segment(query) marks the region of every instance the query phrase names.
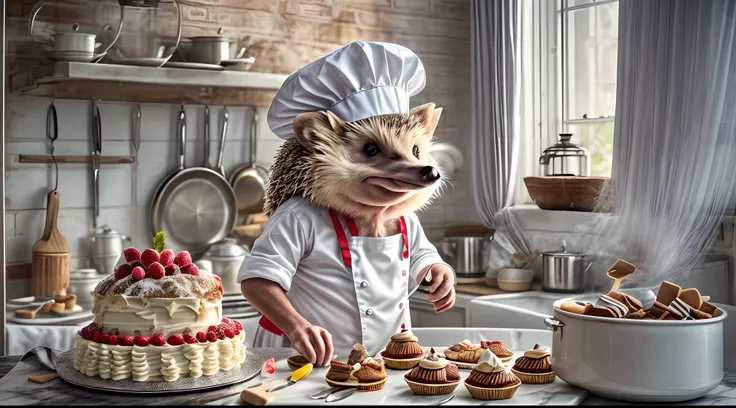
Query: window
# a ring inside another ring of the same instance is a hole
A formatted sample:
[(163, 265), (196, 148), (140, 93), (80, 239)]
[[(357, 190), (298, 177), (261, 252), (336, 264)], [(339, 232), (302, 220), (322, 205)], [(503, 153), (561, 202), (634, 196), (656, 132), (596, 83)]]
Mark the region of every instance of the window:
[(572, 142), (581, 145), (590, 151), (591, 175), (609, 177), (611, 173), (616, 86), (618, 24), (618, 0), (531, 0), (522, 2), (522, 30), (520, 130), (521, 134), (519, 171), (515, 198), (517, 203), (531, 203), (522, 177), (542, 174), (538, 159), (544, 149), (557, 142), (559, 133), (566, 132), (573, 133)]

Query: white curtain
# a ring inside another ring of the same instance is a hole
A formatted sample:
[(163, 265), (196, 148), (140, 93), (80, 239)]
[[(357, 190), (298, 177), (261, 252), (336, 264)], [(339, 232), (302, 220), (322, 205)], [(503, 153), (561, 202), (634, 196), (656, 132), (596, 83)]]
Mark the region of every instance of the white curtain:
[(605, 273), (607, 267), (618, 257), (637, 263), (637, 272), (631, 278), (636, 286), (657, 285), (663, 280), (677, 281), (690, 271), (712, 242), (716, 230), (732, 196), (736, 170), (736, 0), (619, 0), (619, 29), (617, 95), (612, 178), (599, 206), (614, 210), (612, 216), (601, 215), (597, 227), (598, 235), (586, 252), (601, 257), (593, 279), (599, 286), (610, 285)]
[(520, 68), (521, 0), (471, 0), (472, 36), (471, 40), (472, 78), (472, 122), (471, 165), (475, 204), (484, 223), (496, 230), (491, 259), (495, 268), (508, 265), (514, 253), (530, 254), (530, 248), (517, 221), (508, 209), (512, 202), (518, 164), (519, 146), (519, 105), (521, 73)]

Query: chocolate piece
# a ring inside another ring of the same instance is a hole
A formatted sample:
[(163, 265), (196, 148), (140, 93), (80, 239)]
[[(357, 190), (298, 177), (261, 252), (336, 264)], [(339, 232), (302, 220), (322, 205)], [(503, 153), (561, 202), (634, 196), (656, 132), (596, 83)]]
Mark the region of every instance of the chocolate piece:
[(619, 258), (609, 269), (607, 273), (610, 278), (615, 279), (623, 279), (631, 274), (635, 272), (636, 268), (633, 264)]
[[(705, 303), (704, 301), (699, 310), (710, 315), (714, 317), (718, 315), (714, 315), (718, 309), (713, 305), (709, 303), (706, 301)], [(717, 314), (720, 315), (720, 313)]]
[(681, 287), (672, 283), (667, 281), (663, 281), (661, 285), (655, 300), (666, 306), (671, 304), (671, 302), (679, 296), (681, 292)]
[(643, 310), (643, 306), (639, 300), (630, 295), (620, 292), (612, 291), (608, 293), (608, 296), (626, 305), (629, 309), (629, 313), (635, 312), (639, 310)]
[(681, 300), (690, 306), (691, 308), (699, 310), (701, 308), (703, 301), (702, 297), (697, 288), (692, 288), (688, 289), (682, 290), (678, 297)]
[(591, 305), (591, 307), (586, 311), (585, 315), (600, 317), (604, 317), (615, 318), (617, 317), (613, 310), (603, 306)]
[(676, 298), (670, 305), (668, 309), (671, 315), (675, 316), (683, 320), (690, 320), (694, 319), (690, 316), (690, 312), (692, 309), (689, 305), (680, 298)]
[(28, 379), (29, 381), (41, 384), (44, 384), (58, 377), (59, 376), (55, 373), (51, 373), (47, 374), (33, 376), (29, 376)]
[(690, 309), (690, 316), (694, 319), (708, 319), (713, 317), (709, 314), (695, 309)]
[(628, 306), (607, 295), (602, 295), (599, 299), (595, 306), (604, 307), (610, 309), (617, 318), (623, 317), (628, 314), (629, 310)]
[(347, 364), (350, 366), (360, 363), (367, 357), (367, 353), (365, 347), (361, 344), (355, 344), (352, 351), (350, 352)]

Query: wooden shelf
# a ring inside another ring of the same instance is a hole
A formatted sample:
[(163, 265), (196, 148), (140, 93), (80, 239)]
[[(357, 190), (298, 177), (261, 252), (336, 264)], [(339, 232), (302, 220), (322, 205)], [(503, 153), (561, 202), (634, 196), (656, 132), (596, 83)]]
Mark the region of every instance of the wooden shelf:
[(268, 107), (287, 76), (267, 73), (230, 71), (214, 71), (191, 69), (100, 64), (65, 62), (59, 62), (51, 65), (37, 66), (10, 76), (10, 89), (11, 93), (65, 99), (99, 99), (105, 101), (111, 101), (145, 103), (168, 103), (201, 104), (236, 106)]
[[(39, 164), (55, 162), (51, 156), (43, 155), (19, 155), (19, 163), (34, 163)], [(100, 164), (127, 164), (134, 163), (134, 156), (100, 156)], [(60, 156), (55, 156), (56, 162), (60, 164), (65, 163), (92, 163), (92, 156), (72, 156), (58, 155)]]

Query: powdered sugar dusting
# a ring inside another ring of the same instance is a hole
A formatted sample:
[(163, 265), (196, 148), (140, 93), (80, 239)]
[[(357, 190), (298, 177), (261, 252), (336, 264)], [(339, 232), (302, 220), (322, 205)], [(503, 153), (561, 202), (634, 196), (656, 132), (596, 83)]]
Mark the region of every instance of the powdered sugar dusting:
[(165, 298), (192, 297), (204, 297), (209, 293), (218, 292), (219, 282), (215, 279), (211, 273), (202, 270), (200, 275), (196, 276), (185, 274), (169, 275), (159, 279), (146, 278), (141, 280), (136, 280), (131, 276), (118, 280), (114, 279), (114, 275), (109, 276), (97, 285), (93, 293), (105, 296), (120, 295), (131, 296)]

